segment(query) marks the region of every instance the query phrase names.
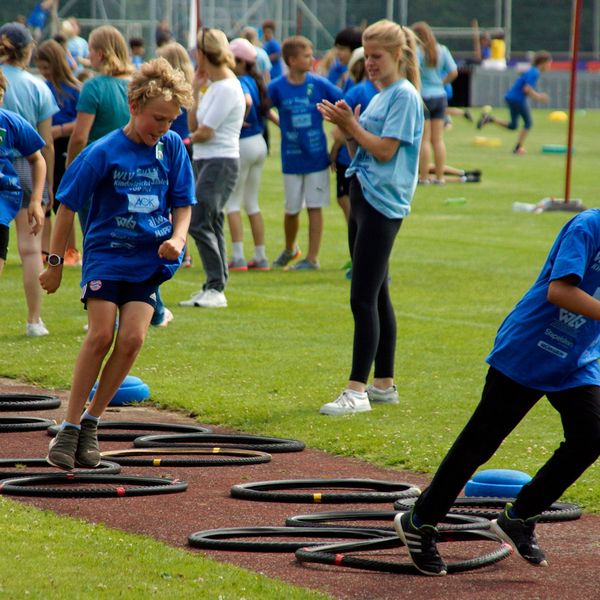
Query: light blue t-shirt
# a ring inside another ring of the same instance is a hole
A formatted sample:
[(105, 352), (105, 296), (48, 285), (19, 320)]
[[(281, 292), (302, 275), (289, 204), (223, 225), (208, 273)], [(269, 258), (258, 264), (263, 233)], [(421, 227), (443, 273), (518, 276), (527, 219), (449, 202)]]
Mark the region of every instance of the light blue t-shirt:
[(117, 129), (82, 151), (65, 172), (56, 195), (57, 199), (71, 210), (78, 211), (91, 196), (91, 206), (84, 233), (82, 284), (95, 280), (131, 281), (136, 282), (152, 279), (158, 284), (170, 278), (182, 262), (183, 253), (175, 260), (161, 259), (157, 252), (161, 243), (171, 237), (173, 228), (169, 218), (173, 208), (195, 205), (194, 182), (191, 165), (181, 138), (169, 130), (154, 147), (135, 143), (126, 136), (122, 129)]
[(257, 53), (256, 62), (256, 66), (259, 73), (263, 75), (271, 72), (272, 68), (271, 62), (268, 55), (264, 49), (259, 46), (255, 46)]
[(51, 117), (58, 112), (59, 108), (50, 90), (44, 81), (25, 70), (8, 64), (1, 64), (0, 68), (3, 72), (9, 84), (5, 93), (3, 105), (5, 109), (10, 110), (20, 115), (36, 129), (39, 123)]
[(578, 279), (577, 287), (600, 300), (600, 209), (591, 209), (577, 215), (566, 224), (558, 235), (537, 280), (502, 323), (498, 331), (493, 348), (486, 360), (492, 366), (510, 378), (525, 386), (545, 391), (558, 391), (584, 385), (600, 385), (600, 369), (597, 362), (600, 357), (600, 321), (591, 319), (552, 304), (546, 300), (550, 281), (573, 275)]
[(357, 151), (346, 173), (346, 178), (356, 174), (360, 182), (365, 199), (377, 210), (389, 219), (404, 218), (410, 211), (410, 204), (417, 184), (419, 152), (424, 122), (422, 99), (413, 85), (407, 79), (402, 79), (385, 88), (380, 93), (373, 97), (367, 108), (359, 117), (359, 124), (369, 132), (375, 135), (400, 140), (400, 144), (392, 158), (386, 162), (379, 161), (359, 146)]
[(263, 120), (260, 111), (260, 94), (257, 83), (251, 75), (242, 75), (239, 78), (243, 92), (250, 95), (252, 102), (250, 109), (244, 119), (240, 134), (241, 139), (253, 136), (258, 134), (262, 134), (264, 130)]
[(437, 44), (437, 63), (435, 67), (427, 66), (425, 54), (420, 46), (417, 49), (421, 79), (421, 96), (428, 99), (431, 98), (445, 97), (446, 93), (443, 82), (443, 78), (449, 73), (457, 70), (457, 66), (450, 52), (446, 46)]
[(524, 90), (525, 85), (535, 89), (541, 73), (537, 67), (532, 67), (524, 73), (518, 78), (505, 95), (505, 100), (518, 103), (522, 103), (526, 101), (527, 96)]
[(286, 76), (273, 80), (268, 87), (268, 93), (279, 114), (281, 134), (281, 149), (282, 171), (286, 174), (305, 174), (320, 171), (329, 167), (329, 158), (321, 113), (316, 109), (316, 104), (326, 99), (333, 103), (342, 98), (342, 91), (324, 77), (307, 72), (304, 82), (300, 84), (291, 84)]
[(89, 134), (88, 145), (110, 132), (127, 124), (130, 115), (127, 97), (128, 80), (105, 75), (98, 75), (86, 81), (82, 88), (76, 111), (96, 115)]
[(21, 207), (22, 193), (20, 182), (12, 163), (15, 153), (20, 156), (29, 156), (45, 146), (45, 142), (33, 127), (23, 118), (17, 114), (4, 109), (0, 108), (0, 224), (8, 226), (17, 214)]
[[(367, 79), (352, 86), (345, 94), (344, 99), (353, 111), (357, 105), (361, 106), (360, 113), (364, 112), (372, 99), (379, 91), (371, 81)], [(351, 163), (351, 159), (349, 153), (345, 144), (340, 149), (338, 153), (337, 160), (339, 164), (347, 166)]]

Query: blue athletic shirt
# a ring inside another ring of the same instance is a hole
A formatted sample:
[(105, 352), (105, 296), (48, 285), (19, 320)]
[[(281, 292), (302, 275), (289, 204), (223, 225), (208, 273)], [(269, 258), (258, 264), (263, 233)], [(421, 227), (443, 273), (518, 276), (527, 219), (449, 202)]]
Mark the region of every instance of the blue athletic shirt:
[[(372, 99), (378, 92), (376, 86), (368, 79), (352, 86), (345, 94), (344, 99), (353, 111), (356, 106), (360, 104), (361, 108), (361, 114), (366, 109)], [(338, 151), (337, 162), (344, 166), (350, 165), (351, 159), (345, 144)]]
[(177, 118), (173, 122), (171, 126), (171, 130), (178, 134), (183, 140), (189, 139), (190, 133), (187, 117), (189, 116), (186, 109), (182, 107), (181, 112)]
[(45, 146), (45, 142), (37, 132), (26, 120), (16, 113), (0, 108), (0, 224), (8, 226), (20, 210), (22, 197), (22, 190), (19, 179), (14, 169), (12, 162), (16, 152), (20, 155), (28, 157)]
[(183, 251), (177, 260), (170, 261), (159, 257), (157, 252), (160, 244), (172, 236), (172, 225), (169, 218), (173, 209), (195, 204), (194, 183), (191, 165), (181, 138), (175, 133), (169, 130), (154, 147), (132, 142), (121, 128), (102, 138), (82, 151), (65, 172), (56, 195), (57, 199), (75, 212), (91, 197), (91, 206), (84, 233), (82, 284), (95, 280), (129, 281), (136, 282), (152, 279), (158, 284), (170, 278), (181, 264)]
[(525, 102), (527, 96), (524, 90), (525, 85), (535, 88), (540, 76), (540, 70), (536, 67), (532, 67), (519, 77), (505, 95), (505, 100), (510, 102), (521, 103)]
[(323, 119), (315, 104), (325, 99), (334, 103), (342, 98), (342, 92), (324, 77), (307, 72), (304, 83), (298, 84), (291, 84), (287, 77), (281, 77), (271, 82), (268, 87), (268, 92), (274, 106), (278, 109), (280, 122), (282, 171), (286, 174), (305, 174), (327, 169), (329, 165), (327, 142), (323, 127)]
[(557, 391), (585, 385), (600, 385), (600, 370), (597, 361), (600, 356), (600, 322), (563, 309), (547, 301), (548, 286), (551, 281), (568, 276), (575, 276), (578, 281), (577, 287), (600, 300), (600, 209), (591, 209), (577, 215), (563, 227), (552, 247), (540, 274), (533, 285), (506, 318), (499, 328), (492, 351), (486, 359), (489, 364), (522, 385), (545, 391)]
[(423, 98), (432, 98), (445, 97), (446, 93), (444, 88), (443, 79), (447, 74), (457, 69), (457, 66), (447, 47), (443, 45), (437, 44), (437, 62), (436, 66), (428, 66), (426, 63), (426, 57), (420, 45), (417, 50), (421, 79), (421, 94)]
[(60, 93), (50, 81), (45, 81), (59, 107), (60, 110), (52, 116), (52, 125), (59, 125), (75, 121), (77, 114), (77, 104), (80, 94), (79, 89), (61, 83), (61, 88)]
[[(281, 51), (282, 49), (280, 44), (274, 37), (272, 39), (263, 43), (263, 48), (269, 57), (271, 64), (271, 68), (270, 73), (271, 81), (279, 77), (283, 74), (283, 68), (281, 56)], [(279, 58), (272, 60), (270, 57), (271, 54), (278, 54)]]
[(420, 95), (413, 85), (406, 79), (402, 79), (385, 88), (371, 100), (367, 108), (359, 117), (359, 123), (366, 130), (378, 136), (400, 140), (400, 144), (394, 156), (387, 162), (379, 161), (359, 146), (355, 155), (346, 173), (346, 178), (356, 174), (359, 180), (366, 200), (377, 210), (389, 219), (403, 218), (410, 213), (410, 204), (417, 184), (419, 151), (423, 130), (423, 103)]
[(263, 120), (260, 111), (260, 95), (257, 83), (251, 75), (241, 75), (239, 79), (244, 94), (249, 94), (251, 98), (252, 102), (248, 113), (245, 117), (240, 133), (240, 138), (247, 138), (258, 134), (262, 134), (264, 130)]

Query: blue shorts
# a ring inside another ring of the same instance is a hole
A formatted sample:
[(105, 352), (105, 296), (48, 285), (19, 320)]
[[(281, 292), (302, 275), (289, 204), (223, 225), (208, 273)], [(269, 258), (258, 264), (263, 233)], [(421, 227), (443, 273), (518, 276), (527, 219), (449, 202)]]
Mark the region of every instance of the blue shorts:
[(524, 129), (530, 129), (532, 125), (532, 119), (529, 105), (527, 101), (521, 102), (513, 101), (506, 99), (510, 113), (510, 121), (508, 125), (508, 129), (515, 130), (518, 126), (518, 120), (520, 116), (524, 122)]
[(91, 280), (85, 284), (82, 288), (81, 300), (84, 304), (87, 311), (87, 301), (92, 298), (102, 299), (102, 300), (113, 303), (120, 307), (129, 302), (145, 302), (155, 309), (158, 286), (157, 284), (148, 280), (139, 282), (101, 280)]
[(446, 96), (423, 98), (423, 101), (427, 110), (424, 111), (424, 117), (426, 120), (437, 119), (444, 120), (448, 103)]
[(0, 259), (6, 260), (7, 256), (8, 247), (9, 241), (9, 227), (5, 225), (0, 224)]

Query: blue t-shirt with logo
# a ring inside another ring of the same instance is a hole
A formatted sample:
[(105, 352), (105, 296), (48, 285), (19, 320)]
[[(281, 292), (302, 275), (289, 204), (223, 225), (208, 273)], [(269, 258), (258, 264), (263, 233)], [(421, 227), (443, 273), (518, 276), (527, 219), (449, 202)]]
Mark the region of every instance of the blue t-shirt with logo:
[(244, 119), (243, 125), (240, 132), (240, 138), (247, 138), (258, 134), (262, 134), (264, 130), (263, 120), (260, 111), (260, 94), (257, 83), (251, 75), (241, 75), (239, 79), (243, 92), (250, 95), (252, 103), (248, 112)]
[[(367, 79), (350, 87), (344, 97), (345, 100), (352, 110), (359, 105), (361, 106), (360, 113), (364, 112), (372, 99), (379, 91), (371, 81)], [(343, 166), (348, 166), (351, 162), (351, 158), (345, 144), (340, 149), (337, 158), (337, 162)]]
[(8, 226), (20, 210), (22, 197), (22, 190), (19, 179), (14, 169), (12, 161), (15, 155), (29, 156), (45, 146), (45, 142), (37, 132), (26, 120), (16, 113), (0, 108), (0, 224)]
[(537, 67), (532, 67), (518, 78), (513, 85), (508, 91), (505, 96), (505, 100), (510, 102), (521, 103), (525, 102), (527, 95), (524, 90), (525, 85), (535, 89), (541, 73)]
[(307, 72), (304, 82), (300, 84), (291, 84), (287, 77), (281, 77), (269, 84), (268, 93), (279, 114), (281, 134), (281, 149), (282, 171), (286, 174), (306, 174), (327, 169), (329, 165), (327, 142), (323, 127), (323, 118), (315, 105), (325, 99), (334, 103), (342, 98), (342, 91), (324, 77)]
[(591, 319), (552, 304), (547, 300), (548, 286), (551, 281), (573, 275), (578, 282), (577, 287), (600, 300), (600, 209), (591, 209), (577, 215), (563, 227), (552, 247), (540, 274), (533, 285), (506, 318), (499, 328), (492, 351), (486, 359), (489, 364), (507, 376), (523, 385), (548, 392), (562, 390), (585, 385), (600, 385), (600, 369), (597, 362), (600, 357), (600, 321)]
[(369, 132), (380, 137), (398, 139), (400, 143), (393, 157), (387, 162), (380, 161), (359, 146), (345, 177), (350, 177), (355, 174), (359, 179), (364, 197), (372, 206), (386, 217), (392, 219), (404, 218), (410, 211), (410, 204), (417, 184), (419, 152), (424, 122), (422, 99), (415, 87), (407, 79), (401, 79), (390, 85), (373, 97), (367, 108), (359, 117), (359, 124)]
[(77, 212), (91, 196), (91, 206), (84, 233), (82, 284), (95, 280), (129, 281), (136, 282), (151, 279), (158, 284), (170, 278), (182, 262), (183, 251), (177, 260), (168, 260), (158, 257), (159, 245), (172, 236), (171, 213), (173, 209), (195, 204), (194, 183), (191, 165), (181, 138), (169, 130), (154, 147), (136, 143), (127, 137), (121, 128), (102, 138), (82, 151), (69, 167), (64, 175), (56, 195), (57, 199), (69, 209)]

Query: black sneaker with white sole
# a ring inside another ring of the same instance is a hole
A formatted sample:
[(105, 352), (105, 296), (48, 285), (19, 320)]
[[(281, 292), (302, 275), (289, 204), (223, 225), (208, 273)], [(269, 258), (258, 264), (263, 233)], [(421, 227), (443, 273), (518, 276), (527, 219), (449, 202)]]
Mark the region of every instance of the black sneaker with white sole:
[(424, 525), (417, 527), (413, 524), (412, 517), (412, 511), (397, 514), (394, 520), (394, 527), (401, 540), (405, 545), (409, 553), (410, 559), (419, 572), (431, 576), (441, 576), (446, 575), (447, 569), (446, 565), (439, 553), (436, 545), (438, 534), (436, 527), (429, 525)]
[(544, 553), (539, 547), (535, 533), (535, 524), (539, 520), (539, 516), (531, 517), (527, 519), (511, 518), (509, 514), (512, 504), (508, 503), (499, 517), (490, 523), (490, 530), (494, 533), (501, 539), (509, 544), (526, 561), (536, 566), (549, 566)]

